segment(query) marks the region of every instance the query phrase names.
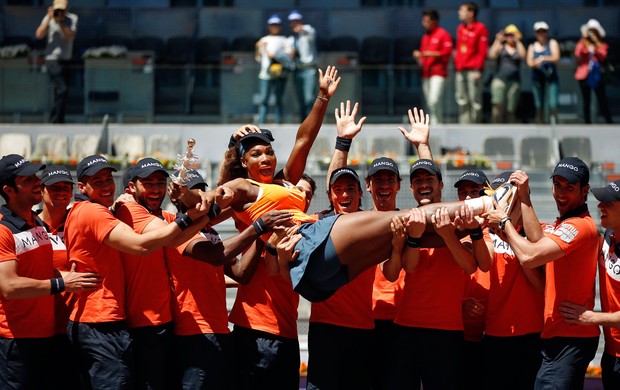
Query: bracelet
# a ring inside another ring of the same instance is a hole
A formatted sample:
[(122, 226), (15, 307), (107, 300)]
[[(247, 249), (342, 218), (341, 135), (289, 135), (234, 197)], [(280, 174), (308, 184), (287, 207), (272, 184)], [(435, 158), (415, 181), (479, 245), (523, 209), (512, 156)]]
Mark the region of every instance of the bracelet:
[(511, 221), (511, 218), (507, 216), (505, 216), (500, 220), (498, 224), (498, 228), (502, 231), (504, 231), (506, 222)]
[(337, 136), (336, 139), (335, 149), (347, 152), (351, 149), (352, 139), (349, 139)]
[(320, 96), (317, 96), (317, 100), (318, 99), (324, 102), (328, 102), (329, 100), (328, 98)]
[(207, 215), (208, 216), (210, 221), (211, 221), (217, 217), (221, 212), (221, 210), (220, 206), (215, 203), (212, 203), (212, 204)]
[(277, 251), (276, 247), (274, 247), (267, 242), (266, 244), (265, 242), (265, 248), (266, 252), (274, 256), (277, 256)]
[(261, 236), (269, 231), (261, 217), (254, 222), (253, 221), (252, 225), (259, 236)]
[(483, 237), (483, 232), (481, 227), (479, 225), (477, 228), (469, 230), (469, 234), (471, 239), (474, 240), (481, 240)]
[(406, 241), (408, 247), (413, 248), (420, 248), (421, 246), (421, 237), (415, 237), (407, 236)]
[(50, 294), (57, 294), (62, 292), (65, 291), (65, 286), (64, 279), (62, 278), (52, 278), (51, 280), (50, 278), (51, 286)]
[(182, 213), (178, 213), (176, 218), (174, 221), (178, 226), (181, 230), (184, 230), (191, 225), (192, 221), (192, 219), (186, 214)]

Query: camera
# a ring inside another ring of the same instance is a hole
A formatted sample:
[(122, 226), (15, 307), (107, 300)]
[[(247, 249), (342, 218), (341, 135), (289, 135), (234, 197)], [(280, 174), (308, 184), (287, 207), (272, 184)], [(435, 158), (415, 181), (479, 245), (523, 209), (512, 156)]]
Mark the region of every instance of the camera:
[(54, 12), (54, 17), (57, 17), (63, 14), (64, 12), (64, 10), (60, 9), (55, 9)]

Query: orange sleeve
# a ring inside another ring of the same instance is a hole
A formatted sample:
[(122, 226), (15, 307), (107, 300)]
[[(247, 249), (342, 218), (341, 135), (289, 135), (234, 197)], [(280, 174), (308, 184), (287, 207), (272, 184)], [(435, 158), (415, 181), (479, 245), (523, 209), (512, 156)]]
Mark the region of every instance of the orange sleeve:
[[(556, 229), (551, 232), (546, 232), (546, 236), (552, 239), (557, 244), (558, 244), (566, 256), (580, 247), (579, 243), (582, 238), (586, 238), (586, 234), (585, 232), (587, 228), (581, 219), (573, 218), (569, 221), (566, 221), (560, 224)], [(580, 234), (580, 229), (582, 230), (582, 234)]]
[(142, 234), (147, 225), (154, 219), (157, 217), (149, 213), (147, 209), (140, 204), (131, 202), (132, 203), (126, 203), (121, 205), (116, 212), (116, 217), (121, 221), (132, 227), (135, 232), (139, 234)]
[(99, 243), (103, 243), (103, 241), (108, 235), (120, 222), (119, 220), (115, 218), (109, 210), (104, 206), (92, 203), (86, 206), (90, 208), (80, 215), (80, 217), (88, 216), (87, 220), (83, 222), (85, 229), (89, 230)]
[(0, 225), (0, 262), (10, 261), (13, 260), (17, 260), (17, 256), (15, 250), (15, 240), (12, 233), (6, 226)]

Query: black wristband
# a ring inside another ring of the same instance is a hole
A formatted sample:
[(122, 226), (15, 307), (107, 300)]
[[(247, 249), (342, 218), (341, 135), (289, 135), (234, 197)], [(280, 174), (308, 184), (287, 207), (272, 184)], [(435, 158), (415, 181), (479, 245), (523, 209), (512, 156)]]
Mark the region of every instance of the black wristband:
[(277, 249), (268, 243), (265, 243), (265, 248), (266, 252), (274, 256), (277, 256)]
[(477, 228), (469, 230), (469, 234), (471, 239), (474, 240), (481, 240), (483, 237), (483, 232), (481, 227), (479, 225)]
[(192, 221), (192, 219), (186, 214), (182, 213), (178, 213), (176, 218), (174, 221), (178, 226), (181, 230), (184, 230), (191, 225)]
[(211, 221), (217, 217), (221, 212), (221, 210), (220, 206), (215, 203), (212, 203), (212, 204), (207, 215), (208, 216), (210, 221)]
[(421, 246), (421, 237), (415, 237), (407, 236), (406, 242), (408, 247), (413, 248), (420, 248)]
[(269, 231), (268, 230), (262, 218), (260, 218), (253, 222), (252, 226), (253, 226), (257, 234), (260, 236), (261, 236)]
[(498, 228), (502, 231), (506, 230), (505, 229), (505, 224), (509, 221), (511, 221), (511, 218), (507, 216), (505, 216), (500, 220), (498, 224)]
[(348, 152), (350, 149), (352, 143), (352, 139), (349, 139), (337, 136), (336, 139), (335, 149)]
[(65, 290), (65, 286), (64, 279), (62, 278), (52, 278), (51, 280), (50, 278), (51, 286), (50, 294), (57, 294), (62, 292)]
[(234, 137), (234, 135), (231, 135), (228, 146), (229, 149), (235, 146), (237, 142), (237, 141)]

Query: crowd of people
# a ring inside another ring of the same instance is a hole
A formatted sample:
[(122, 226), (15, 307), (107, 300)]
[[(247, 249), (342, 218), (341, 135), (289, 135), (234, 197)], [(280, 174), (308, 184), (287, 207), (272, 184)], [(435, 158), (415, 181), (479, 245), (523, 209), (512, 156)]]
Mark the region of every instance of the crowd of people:
[[(307, 215), (317, 185), (304, 171), (310, 149), (321, 128), (328, 104), (342, 81), (335, 66), (318, 71), (318, 93), (281, 171), (276, 171), (277, 160), (271, 131), (247, 124), (233, 132), (219, 171), (217, 187), (210, 190), (198, 172), (184, 168), (171, 177), (158, 160), (147, 156), (121, 174), (125, 193), (115, 200), (114, 167), (101, 155), (88, 156), (77, 164), (76, 181), (64, 166), (34, 164), (15, 153), (0, 158), (0, 194), (6, 203), (0, 209), (0, 388), (138, 389), (255, 388), (298, 389), (300, 352), (296, 319), (300, 295), (312, 302), (308, 340), (308, 389), (343, 389), (580, 388), (598, 346), (599, 324), (604, 328), (603, 382), (606, 389), (620, 388), (620, 283), (615, 232), (620, 224), (620, 180), (601, 188), (589, 189), (589, 166), (576, 157), (566, 157), (555, 166), (551, 176), (559, 218), (551, 223), (539, 223), (530, 196), (527, 172), (504, 172), (490, 180), (483, 171), (465, 171), (455, 184), (459, 201), (442, 203), (443, 172), (434, 162), (429, 143), (431, 116), (416, 108), (408, 112), (411, 127), (398, 129), (417, 151), (419, 158), (409, 169), (409, 186), (419, 207), (400, 211), (396, 201), (402, 180), (397, 162), (384, 156), (373, 160), (363, 181), (347, 163), (348, 153), (367, 118), (357, 118), (360, 105), (342, 102), (335, 111), (337, 138), (326, 181), (330, 209)], [(585, 202), (589, 192), (600, 201), (601, 225), (608, 230), (601, 238)], [(232, 216), (239, 233), (223, 241), (213, 226)], [(237, 296), (229, 314), (226, 307), (226, 276), (238, 282)], [(600, 276), (602, 312), (594, 311), (596, 267)], [(179, 213), (161, 210), (165, 196), (171, 197)], [(369, 210), (361, 210), (364, 187), (373, 196)]]
[[(425, 9), (422, 14), (422, 25), (425, 31), (418, 47), (411, 53), (421, 67), (422, 91), (426, 107), (434, 124), (445, 123), (444, 95), (450, 60), (454, 61), (455, 75), (455, 99), (458, 109), (458, 122), (464, 124), (483, 123), (483, 89), (489, 86), (491, 97), (491, 123), (515, 123), (521, 95), (521, 63), (531, 69), (532, 92), (537, 123), (558, 122), (558, 99), (559, 93), (557, 64), (561, 59), (558, 41), (549, 37), (550, 26), (544, 21), (536, 21), (533, 26), (535, 40), (526, 47), (523, 42), (523, 35), (514, 24), (510, 24), (496, 34), (490, 45), (488, 28), (477, 19), (479, 8), (475, 2), (464, 2), (459, 7), (458, 16), (461, 23), (457, 27), (455, 39), (439, 25), (440, 15), (436, 9)], [(314, 92), (313, 82), (318, 55), (315, 28), (305, 23), (299, 10), (289, 13), (291, 36), (287, 38), (282, 35), (282, 21), (276, 13), (267, 20), (269, 34), (256, 42), (256, 56), (261, 65), (259, 76), (259, 103), (258, 124), (265, 123), (272, 92), (275, 99), (274, 111), (275, 123), (281, 123), (284, 90), (289, 71), (293, 71), (301, 121), (307, 115)], [(575, 77), (581, 90), (584, 123), (592, 123), (591, 108), (591, 91), (595, 93), (601, 115), (607, 123), (613, 123), (607, 102), (605, 72), (607, 68), (608, 45), (604, 42), (605, 31), (597, 20), (591, 19), (581, 27), (581, 38), (575, 48), (574, 55), (577, 66)], [(487, 79), (483, 78), (487, 58), (496, 61)]]

